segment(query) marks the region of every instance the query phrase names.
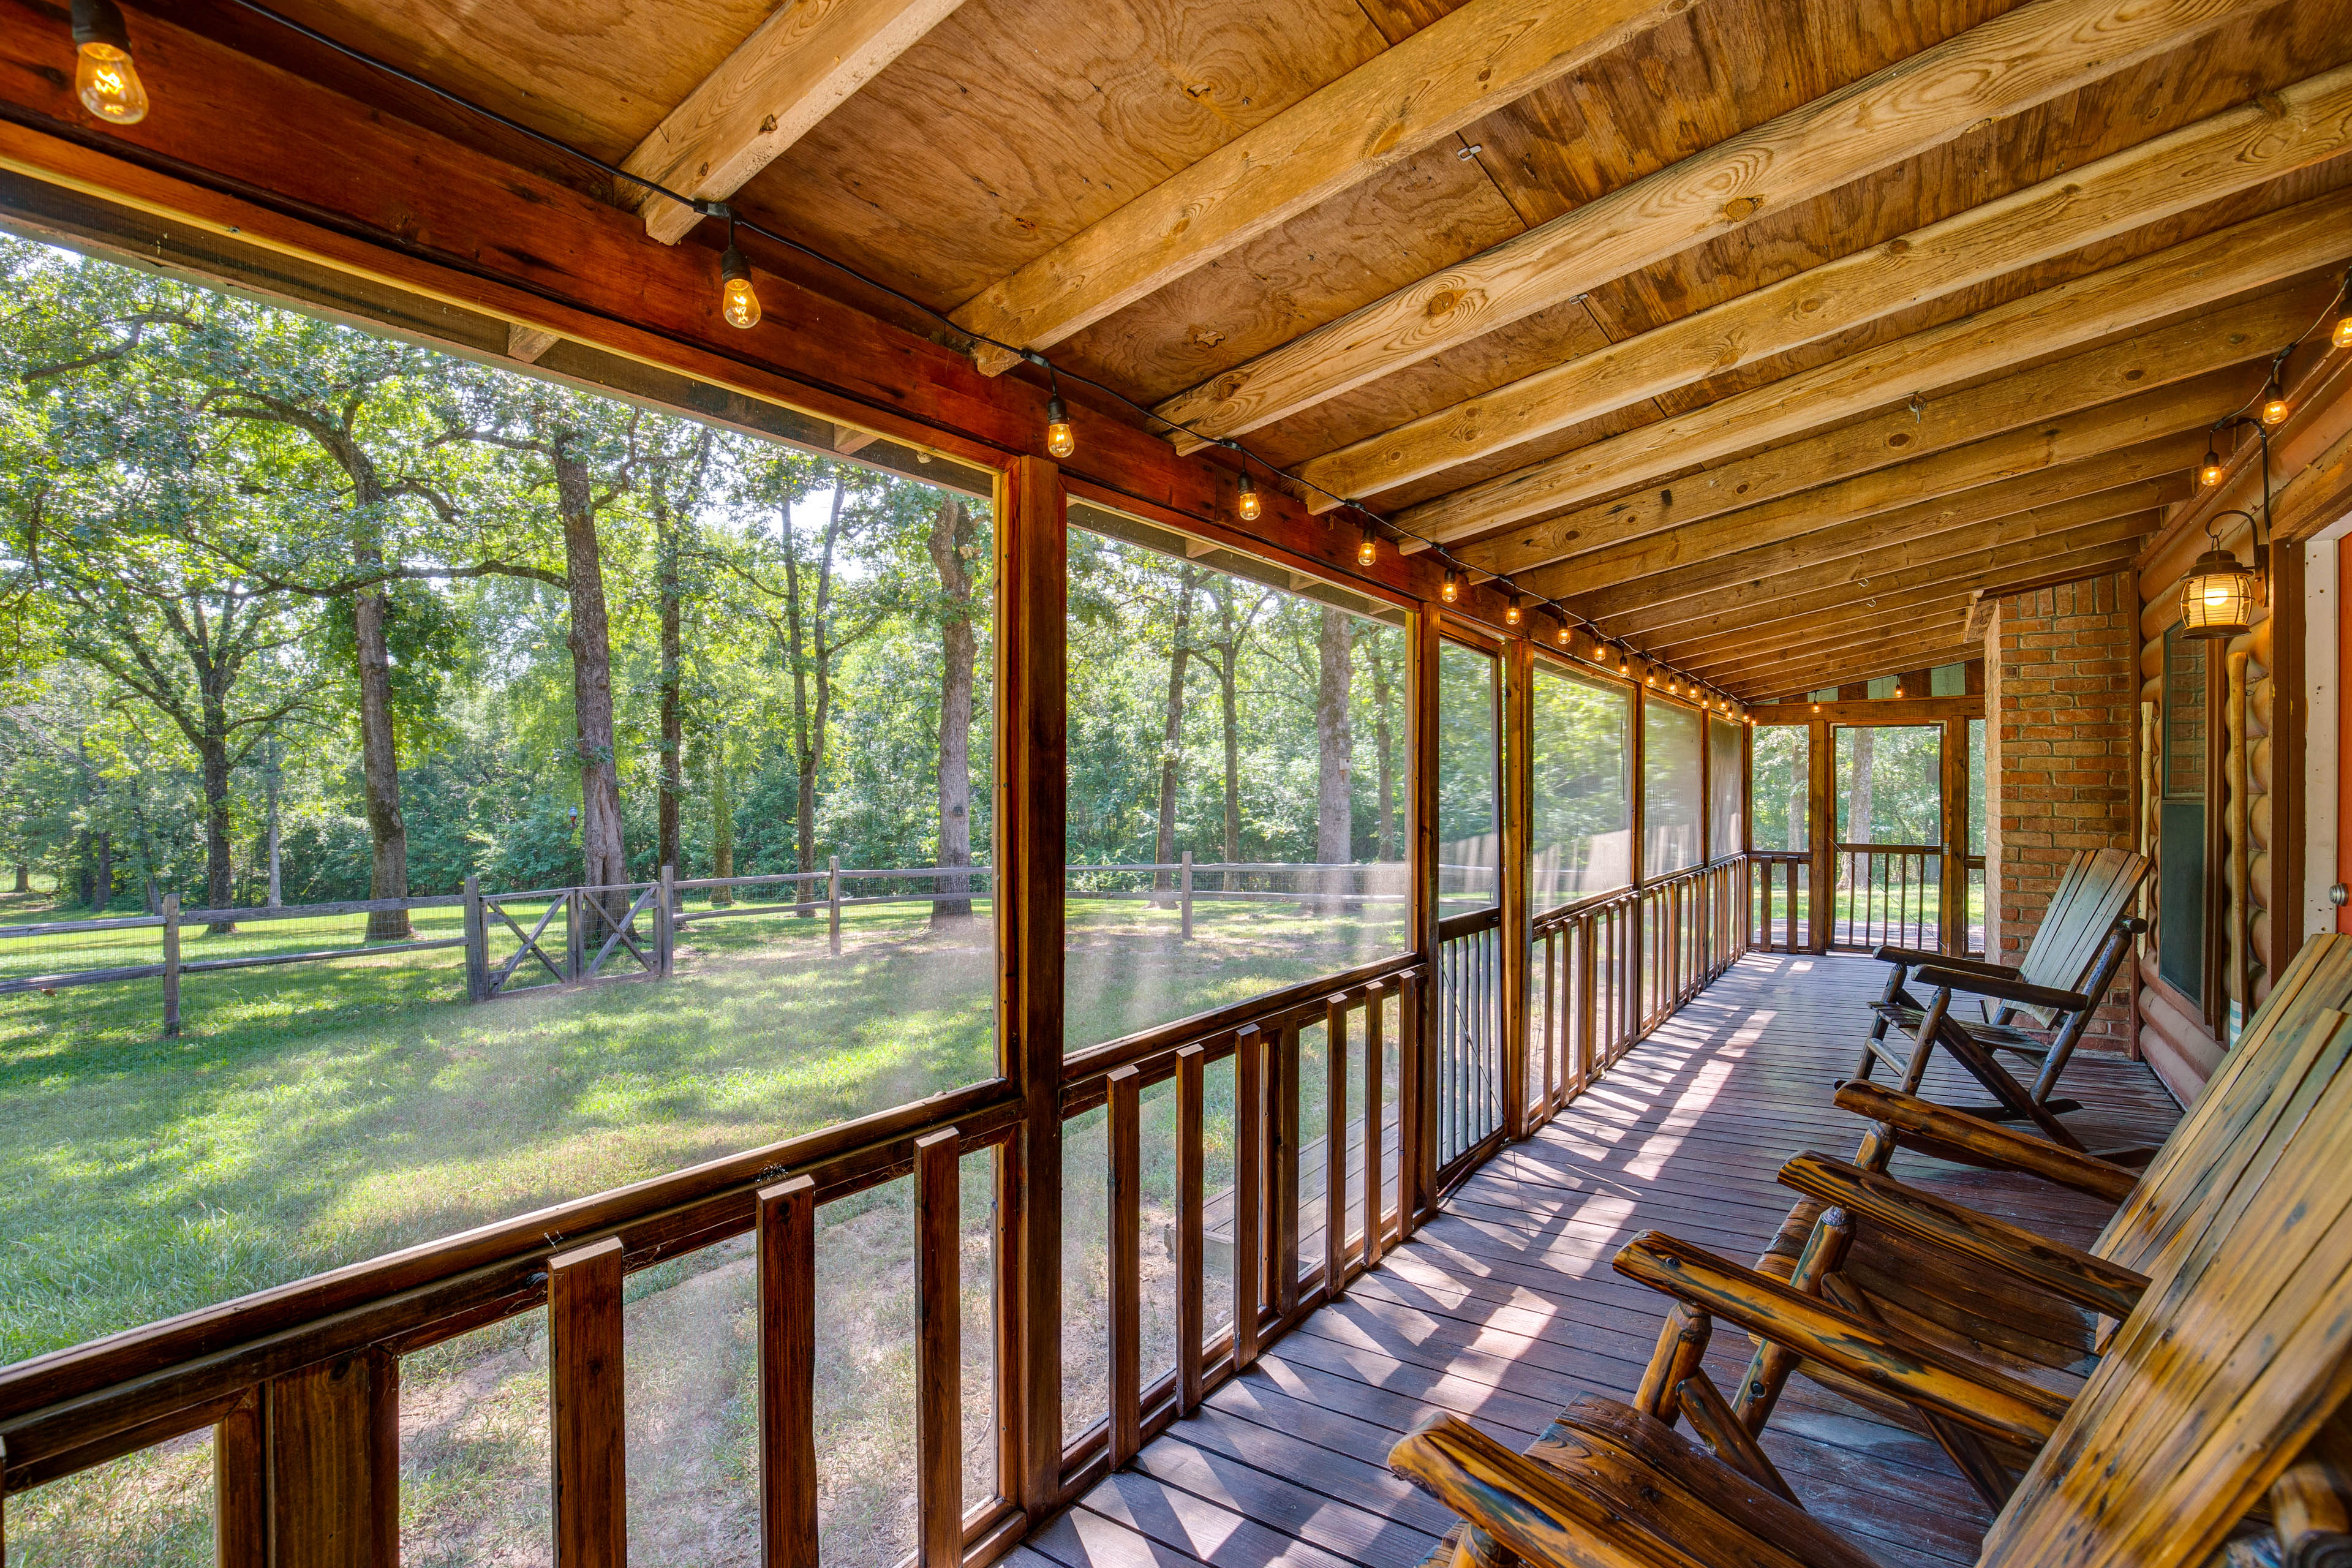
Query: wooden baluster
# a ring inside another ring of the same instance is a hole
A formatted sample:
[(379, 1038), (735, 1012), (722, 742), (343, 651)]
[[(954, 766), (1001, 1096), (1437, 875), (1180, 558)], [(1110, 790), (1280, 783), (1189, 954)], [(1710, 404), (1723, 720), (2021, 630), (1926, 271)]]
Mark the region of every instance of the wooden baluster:
[(265, 1560), (292, 1568), (350, 1568), (394, 1561), (398, 1543), (398, 1358), (382, 1350), (362, 1350), (297, 1369), (262, 1384), (256, 1440), (245, 1447), (260, 1450), (260, 1462), (238, 1461), (261, 1496), (259, 1520), (247, 1515), (247, 1552), (254, 1534), (266, 1538)]
[(961, 1243), (961, 1166), (958, 1131), (951, 1127), (929, 1134), (915, 1142), (917, 1342), (918, 1568), (960, 1568), (963, 1554)]
[(1427, 1098), (1423, 1072), (1425, 1046), (1420, 1000), (1424, 979), (1418, 970), (1401, 977), (1399, 994), (1398, 1089), (1400, 1143), (1397, 1180), (1400, 1215), (1399, 1245), (1411, 1235), (1416, 1225), (1418, 1195), (1426, 1190), (1425, 1161)]
[(1348, 1258), (1347, 1228), (1348, 1194), (1347, 1167), (1347, 997), (1339, 994), (1327, 1000), (1326, 1021), (1327, 1066), (1326, 1167), (1324, 1174), (1325, 1282), (1328, 1300), (1337, 1300), (1344, 1294)]
[(1203, 1343), (1205, 1310), (1204, 1221), (1204, 1174), (1205, 1154), (1204, 1097), (1205, 1052), (1200, 1045), (1180, 1049), (1176, 1058), (1178, 1223), (1176, 1235), (1177, 1319), (1180, 1415), (1188, 1415), (1199, 1406), (1203, 1394)]
[(1238, 1031), (1235, 1052), (1234, 1187), (1232, 1221), (1233, 1241), (1234, 1371), (1238, 1372), (1255, 1363), (1257, 1354), (1261, 1265), (1265, 1252), (1260, 1224), (1264, 1181), (1262, 1156), (1266, 1130), (1263, 1036), (1255, 1025)]
[(1112, 1468), (1122, 1466), (1140, 1448), (1140, 1311), (1139, 1073), (1131, 1064), (1108, 1074), (1109, 1209), (1108, 1279), (1109, 1352), (1108, 1391)]
[(162, 901), (163, 998), (163, 1033), (166, 1037), (178, 1037), (182, 1032), (181, 989), (180, 903), (178, 893), (164, 894)]
[(618, 1238), (608, 1239), (556, 1256), (549, 1260), (549, 1342), (554, 1491), (555, 1568), (626, 1568), (626, 1506), (622, 1291), (625, 1253)]
[[(267, 1458), (261, 1410), (269, 1387), (266, 1384), (250, 1392), (237, 1406), (216, 1424), (215, 1434), (215, 1531), (216, 1568), (265, 1568), (268, 1562)], [(0, 1547), (0, 1561), (5, 1561), (5, 1547)]]
[(814, 1426), (815, 1187), (804, 1174), (761, 1189), (756, 1194), (756, 1268), (761, 1561), (764, 1568), (818, 1568), (817, 1461)]
[(1383, 1099), (1384, 1062), (1384, 1012), (1388, 989), (1384, 982), (1376, 982), (1367, 988), (1365, 1001), (1365, 1071), (1363, 1079), (1365, 1141), (1363, 1201), (1366, 1218), (1361, 1266), (1366, 1271), (1377, 1265), (1382, 1252), (1384, 1124)]
[(1274, 1242), (1272, 1295), (1279, 1318), (1286, 1323), (1299, 1302), (1300, 1087), (1301, 1037), (1296, 1024), (1286, 1024), (1277, 1034), (1273, 1062), (1275, 1112), (1270, 1159), (1272, 1184), (1271, 1226)]

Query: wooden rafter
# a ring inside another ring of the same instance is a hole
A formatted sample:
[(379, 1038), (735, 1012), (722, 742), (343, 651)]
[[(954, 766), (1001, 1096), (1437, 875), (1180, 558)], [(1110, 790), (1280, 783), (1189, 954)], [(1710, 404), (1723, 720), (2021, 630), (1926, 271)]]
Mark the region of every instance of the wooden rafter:
[[(962, 0), (785, 0), (622, 162), (627, 171), (700, 200), (724, 201), (957, 8)], [(693, 209), (636, 186), (619, 193), (641, 210), (648, 235), (667, 245), (678, 241), (702, 220)]]
[[(1799, 482), (1782, 484), (1777, 500), (1735, 509), (1724, 504), (1729, 486), (1709, 491), (1704, 473), (1667, 489), (1627, 498), (1621, 516), (1601, 515), (1585, 521), (1585, 531), (1613, 542), (1518, 576), (1524, 587), (1547, 595), (1583, 593), (1698, 563), (1717, 554), (1797, 538), (1830, 521), (1844, 521), (2182, 432), (2201, 429), (2244, 401), (2262, 383), (2260, 369), (2237, 365), (2059, 417), (2042, 419), (1932, 455), (1838, 478), (1847, 464), (1833, 463)], [(1675, 499), (1701, 517), (1686, 522)]]
[[(1297, 470), (1306, 482), (1344, 497), (1364, 497), (1486, 456), (2254, 186), (2352, 147), (2352, 67), (2311, 79), (2256, 105), (2245, 105), (1523, 378), (1308, 461)], [(1751, 406), (1775, 409), (1777, 435), (1912, 390), (1951, 384), (2000, 367), (2023, 341), (2045, 353), (2080, 344), (2203, 302), (2280, 281), (2351, 251), (2352, 199), (2338, 197), (2251, 222), (1880, 348), (1748, 395)], [(1742, 416), (1715, 404), (1696, 419), (1667, 421), (1541, 466), (1575, 487), (1553, 505), (1650, 477), (1624, 467), (1636, 452), (1685, 468), (1738, 448), (1722, 443)], [(1475, 514), (1447, 523), (1428, 513), (1419, 531), (1444, 542), (1486, 524)], [(1311, 492), (1310, 510), (1337, 505)]]
[[(1738, 604), (1781, 574), (1809, 572), (1835, 579), (1853, 557), (1888, 546), (1888, 541), (1911, 542), (1923, 560), (1934, 557), (1942, 535), (2032, 515), (2060, 520), (2053, 526), (2073, 526), (2113, 514), (2104, 502), (2084, 505), (2090, 497), (2136, 485), (2150, 485), (2152, 494), (2175, 494), (2203, 449), (2204, 437), (2200, 433), (2168, 437), (2003, 479), (1858, 515), (1795, 538), (1719, 553), (1658, 575), (1569, 596), (1570, 608), (1622, 632), (1637, 633), (1702, 613), (1692, 605)], [(2127, 501), (2120, 510), (2138, 510)]]
[[(1888, 466), (1960, 447), (2038, 422), (2058, 420), (2139, 390), (2160, 386), (2270, 353), (2306, 327), (2335, 280), (2286, 289), (1944, 395), (1882, 410), (1872, 416), (1790, 441), (1684, 478), (1655, 490), (1594, 504), (1462, 548), (1459, 558), (1479, 569), (1507, 574)], [(1417, 509), (1400, 519), (1400, 525), (1419, 531)]]
[(1956, 610), (1941, 625), (1920, 627), (1916, 636), (1891, 637), (1882, 643), (1819, 653), (1804, 652), (1780, 661), (1748, 661), (1723, 673), (1718, 682), (1744, 700), (1754, 701), (1822, 689), (1831, 685), (1864, 681), (1980, 657), (1981, 644), (1972, 645), (1964, 638), (1964, 616)]
[[(1472, 0), (1169, 178), (967, 301), (952, 316), (966, 330), (1005, 343), (1042, 350), (1233, 250), (1329, 197), (1429, 148), (1479, 118), (1606, 54), (1686, 7), (1689, 0), (1609, 0), (1581, 6), (1530, 5), (1528, 0)], [(985, 342), (973, 354), (983, 374), (999, 374), (1020, 361)]]
[(1987, 119), (2011, 115), (2201, 37), (2257, 5), (2248, 0), (2036, 0), (1574, 210), (1303, 335), (1161, 404), (1156, 412), (1208, 437), (1241, 434), (1377, 379), (1732, 230), (1943, 144)]

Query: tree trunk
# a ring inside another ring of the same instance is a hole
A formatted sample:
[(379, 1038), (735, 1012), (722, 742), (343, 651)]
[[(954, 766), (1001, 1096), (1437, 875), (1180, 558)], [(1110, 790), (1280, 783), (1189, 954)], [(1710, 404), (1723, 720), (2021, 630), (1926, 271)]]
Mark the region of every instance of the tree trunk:
[(1316, 721), (1319, 756), (1317, 860), (1328, 868), (1321, 879), (1326, 892), (1339, 894), (1347, 891), (1348, 873), (1340, 868), (1353, 860), (1350, 775), (1352, 732), (1350, 710), (1352, 639), (1348, 618), (1340, 610), (1323, 608), (1318, 646), (1318, 668)]
[[(1240, 863), (1240, 833), (1237, 696), (1237, 645), (1228, 643), (1219, 667), (1223, 773), (1223, 854), (1226, 865)], [(1226, 872), (1222, 884), (1230, 889), (1233, 873)]]
[(113, 875), (113, 862), (110, 832), (101, 831), (96, 835), (97, 867), (94, 878), (91, 910), (94, 915), (103, 916), (110, 898)]
[(661, 739), (657, 866), (679, 867), (679, 819), (682, 783), (680, 772), (683, 734), (681, 680), (681, 608), (677, 568), (678, 528), (667, 507), (657, 502), (656, 514), (660, 615), (659, 687)]
[(281, 838), (279, 806), (280, 778), (275, 738), (270, 742), (270, 754), (266, 788), (267, 822), (266, 828), (266, 852), (268, 870), (267, 906), (273, 909), (282, 907)]
[[(205, 805), (206, 903), (216, 910), (233, 904), (233, 873), (230, 828), (230, 763), (226, 746), (225, 715), (207, 706), (207, 731), (199, 747), (202, 784)], [(211, 934), (230, 934), (236, 930), (232, 921), (218, 921), (207, 927)], [(216, 716), (223, 721), (216, 726), (211, 722)]]
[[(1163, 867), (1174, 861), (1177, 851), (1175, 842), (1176, 795), (1181, 774), (1184, 682), (1191, 649), (1189, 643), (1190, 620), (1195, 580), (1193, 569), (1188, 565), (1179, 570), (1179, 595), (1173, 626), (1158, 807), (1158, 827), (1153, 862)], [(1161, 868), (1153, 873), (1154, 892), (1165, 892), (1172, 887), (1172, 873)]]
[[(608, 618), (588, 467), (571, 448), (572, 437), (561, 435), (551, 446), (565, 553), (570, 615), (569, 647), (572, 658), (577, 755), (582, 783), (581, 826), (584, 886), (616, 887), (626, 883), (627, 874), (614, 749)], [(625, 895), (613, 894), (605, 900), (607, 920), (618, 921), (626, 907)]]
[(19, 894), (30, 892), (29, 873), (29, 865), (20, 862), (15, 866), (15, 880), (14, 890)]
[[(939, 829), (935, 864), (940, 868), (971, 866), (970, 745), (973, 707), (977, 638), (971, 618), (973, 581), (965, 552), (976, 533), (969, 510), (959, 497), (942, 497), (929, 534), (928, 547), (948, 604), (941, 621), (942, 661), (938, 777)], [(971, 877), (960, 875), (937, 878), (929, 923), (968, 921), (972, 915)]]
[[(724, 727), (714, 729), (710, 752), (713, 876), (720, 879), (735, 876), (735, 832)], [(711, 902), (714, 907), (730, 907), (733, 901), (730, 889), (723, 886), (711, 889)]]
[[(1843, 841), (1860, 844), (1874, 842), (1872, 827), (1874, 731), (1867, 726), (1855, 729), (1852, 767), (1847, 788), (1847, 816)], [(1866, 858), (1857, 863), (1842, 858), (1839, 862), (1840, 878), (1858, 895), (1869, 870)]]
[(1378, 772), (1377, 787), (1377, 817), (1373, 859), (1386, 863), (1402, 858), (1396, 847), (1396, 822), (1394, 807), (1394, 765), (1391, 708), (1393, 689), (1386, 663), (1376, 640), (1366, 648), (1374, 680), (1375, 737)]

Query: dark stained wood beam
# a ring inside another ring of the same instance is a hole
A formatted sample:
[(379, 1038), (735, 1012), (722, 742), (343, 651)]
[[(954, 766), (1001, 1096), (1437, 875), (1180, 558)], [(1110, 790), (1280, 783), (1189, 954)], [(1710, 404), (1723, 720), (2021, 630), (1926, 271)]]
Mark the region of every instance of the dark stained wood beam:
[(1160, 405), (1160, 415), (1211, 437), (1241, 434), (1398, 371), (1726, 233), (1941, 145), (1985, 121), (2019, 112), (2200, 37), (2259, 6), (2255, 0), (2042, 0), (2008, 13), (1597, 199), (1253, 359)]
[[(2352, 148), (2352, 67), (2295, 84), (2273, 100), (2241, 106), (1878, 245), (1806, 270), (1427, 415), (1300, 465), (1300, 478), (1341, 496), (1362, 498), (1480, 458), (2223, 197)], [(2078, 346), (2200, 304), (2281, 282), (2352, 251), (2352, 192), (2261, 217), (1898, 340), (1539, 464), (1565, 504), (1841, 418), (1916, 391), (1955, 384), (2014, 364), (2021, 342), (2042, 354)], [(1468, 520), (1423, 531), (1444, 542), (1483, 525)]]
[[(1929, 458), (2043, 422), (2061, 421), (2137, 393), (2171, 385), (2270, 354), (2307, 329), (2339, 281), (2330, 276), (2178, 321), (1909, 406), (1901, 405), (1678, 479), (1658, 489), (1590, 505), (1455, 552), (1463, 563), (1483, 571), (1511, 575), (1559, 559), (1575, 557), (1898, 464), (1914, 472)], [(1426, 531), (1411, 521), (1423, 508), (1400, 515), (1400, 525)]]
[(1955, 610), (1940, 625), (1920, 627), (1915, 636), (1890, 638), (1880, 645), (1852, 647), (1813, 657), (1746, 662), (1721, 674), (1719, 682), (1744, 700), (1754, 702), (1843, 684), (1861, 682), (1981, 656), (1981, 643), (1969, 644), (1963, 635), (1964, 615)]

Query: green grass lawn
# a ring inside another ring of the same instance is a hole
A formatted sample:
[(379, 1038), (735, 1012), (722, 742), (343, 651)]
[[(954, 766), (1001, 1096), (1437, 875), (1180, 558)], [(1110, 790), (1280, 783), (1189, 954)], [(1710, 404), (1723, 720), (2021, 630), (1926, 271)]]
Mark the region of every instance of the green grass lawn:
[[(893, 1106), (993, 1072), (991, 936), (981, 921), (935, 931), (904, 907), (847, 910), (842, 957), (826, 955), (824, 922), (778, 914), (688, 927), (676, 978), (464, 1003), (460, 950), (388, 954), (186, 977), (184, 1037), (162, 1039), (158, 983), (134, 982), (0, 999), (0, 1361), (12, 1361), (476, 1225)], [(1073, 901), (1068, 923), (1069, 1043), (1077, 1047), (1394, 951), (1402, 928), (1269, 903), (1196, 906), (1196, 940), (1179, 941), (1176, 911), (1136, 901)], [(535, 1515), (530, 1489), (544, 1434), (543, 1342), (529, 1321), (412, 1361), (403, 1408), (416, 1401), (415, 1457), (441, 1454), (404, 1483), (418, 1539), (411, 1563), (480, 1560)], [(196, 1563), (209, 1554), (205, 1440), (193, 1439), (11, 1500), (8, 1564)], [(855, 1267), (841, 1284), (850, 1299), (888, 1301), (912, 1279), (892, 1203), (827, 1205)], [(320, 945), (324, 927), (188, 935), (185, 957)], [(152, 931), (80, 938), (68, 968), (131, 962)], [(695, 1394), (699, 1447), (719, 1455), (740, 1391)], [(632, 1291), (678, 1289), (736, 1259), (639, 1279)], [(421, 911), (420, 936), (454, 931), (457, 911)], [(37, 918), (22, 897), (0, 903), (0, 921)], [(880, 1369), (900, 1352), (887, 1346), (844, 1367)], [(868, 1392), (843, 1395), (851, 1411), (889, 1404)], [(705, 1551), (691, 1530), (678, 1536), (680, 1562)], [(717, 1459), (694, 1470), (719, 1486)], [(966, 1207), (985, 1214), (984, 1182)], [(1319, 1133), (1320, 1101), (1303, 1108)]]

